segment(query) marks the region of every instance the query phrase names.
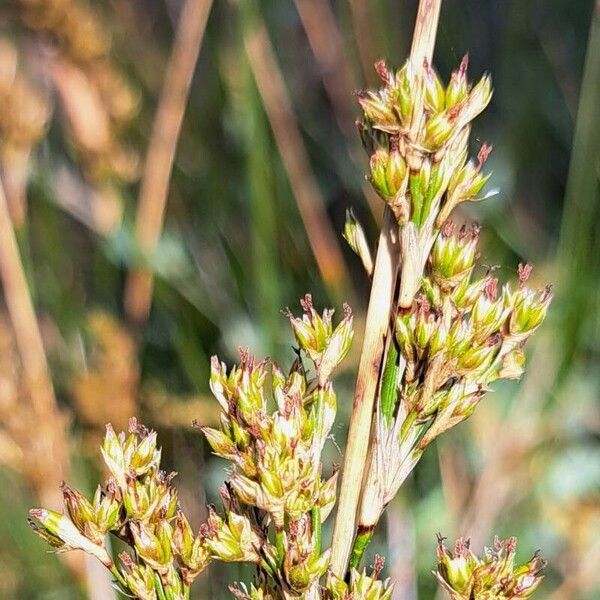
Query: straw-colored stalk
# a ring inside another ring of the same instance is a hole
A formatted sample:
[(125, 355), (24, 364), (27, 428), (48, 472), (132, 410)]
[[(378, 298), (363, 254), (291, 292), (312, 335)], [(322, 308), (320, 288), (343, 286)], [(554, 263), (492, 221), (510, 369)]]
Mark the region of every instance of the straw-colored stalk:
[[(65, 421), (58, 408), (41, 335), (24, 271), (2, 181), (0, 179), (0, 279), (23, 370), (29, 402), (35, 421), (31, 424), (33, 440), (39, 458), (30, 482), (41, 502), (57, 509), (61, 504), (62, 496), (55, 483), (68, 477), (69, 461)], [(65, 561), (79, 580), (83, 578), (84, 565), (82, 555), (71, 555)]]
[[(206, 25), (213, 0), (186, 0), (180, 15), (173, 49), (169, 61), (150, 141), (141, 184), (135, 227), (136, 242), (145, 259), (149, 258), (157, 246), (162, 230), (172, 168), (189, 92)], [(130, 273), (126, 284), (125, 297), (125, 307), (130, 319), (139, 322), (146, 318), (150, 309), (153, 285), (153, 277), (150, 270), (139, 267)]]
[[(356, 513), (361, 491), (357, 483), (362, 481), (368, 450), (372, 419), (390, 317), (397, 278), (399, 260), (398, 227), (395, 218), (390, 209), (386, 207), (383, 227), (380, 235), (367, 316), (363, 346), (358, 371), (345, 456), (338, 508), (333, 535), (331, 568), (338, 577), (344, 576), (354, 536)], [(414, 65), (422, 65), (425, 60), (431, 61), (442, 0), (420, 0), (411, 49), (410, 59)]]
[[(356, 166), (361, 168), (364, 163), (363, 153), (356, 136), (354, 108), (352, 104), (352, 94), (358, 87), (349, 61), (346, 55), (343, 38), (337, 24), (333, 10), (328, 0), (295, 0), (295, 4), (312, 50), (320, 69), (325, 90), (330, 100), (339, 127), (346, 139), (349, 156)], [(383, 211), (380, 199), (365, 179), (361, 187), (377, 223), (381, 226)]]
[[(53, 462), (51, 471), (57, 480), (64, 479), (68, 472), (68, 450), (65, 440), (64, 421), (58, 409), (41, 336), (24, 271), (13, 227), (9, 213), (3, 185), (0, 185), (0, 274), (5, 300), (19, 353), (32, 409), (39, 421), (39, 429), (31, 435), (39, 436), (38, 445), (46, 447), (41, 457), (47, 457)], [(43, 501), (54, 506), (60, 505), (60, 495), (56, 490), (56, 480), (51, 480), (44, 485), (41, 481), (34, 483), (37, 492)]]

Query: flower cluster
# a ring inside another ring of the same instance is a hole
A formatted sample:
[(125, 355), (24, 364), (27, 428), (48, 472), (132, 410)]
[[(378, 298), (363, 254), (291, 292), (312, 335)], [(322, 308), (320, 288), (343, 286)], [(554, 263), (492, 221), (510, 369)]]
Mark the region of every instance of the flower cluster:
[(447, 195), (445, 204), (455, 205), (476, 198), (488, 178), (479, 173), (488, 151), (485, 145), (476, 164), (467, 160), (467, 146), (470, 122), (485, 109), (492, 95), (490, 78), (485, 75), (474, 87), (468, 83), (466, 73), (468, 62), (465, 56), (458, 70), (453, 73), (448, 86), (444, 87), (437, 75), (427, 63), (416, 70), (409, 61), (395, 73), (389, 70), (383, 62), (378, 62), (375, 67), (384, 84), (381, 90), (360, 95), (359, 99), (364, 115), (364, 138), (370, 151), (370, 180), (378, 193), (394, 210), (400, 222), (411, 220), (421, 228), (433, 212), (437, 214), (443, 194)]
[[(301, 353), (310, 359), (314, 368), (311, 377), (299, 358), (286, 376), (277, 365), (267, 360), (258, 362), (245, 351), (241, 352), (241, 364), (229, 370), (215, 356), (212, 361), (211, 388), (222, 409), (220, 429), (201, 428), (215, 453), (233, 464), (230, 481), (223, 489), (226, 520), (233, 518), (238, 528), (245, 527), (246, 531), (240, 538), (246, 547), (241, 547), (239, 542), (229, 547), (224, 539), (222, 549), (212, 546), (213, 553), (222, 560), (251, 562), (257, 565), (261, 574), (252, 588), (237, 586), (234, 593), (240, 598), (313, 598), (318, 592), (318, 583), (328, 568), (329, 552), (321, 550), (321, 525), (335, 504), (337, 474), (322, 479), (321, 452), (333, 424), (336, 412), (336, 397), (330, 378), (334, 369), (347, 354), (352, 340), (352, 313), (346, 306), (343, 320), (333, 328), (333, 311), (327, 309), (320, 315), (314, 308), (309, 295), (302, 300), (303, 317), (295, 317), (287, 311)], [(276, 411), (269, 412), (271, 397)]]
[(393, 211), (399, 224), (402, 249), (402, 273), (399, 303), (403, 307), (409, 307), (417, 290), (422, 271), (437, 233), (455, 207), (462, 202), (477, 200), (489, 176), (482, 175), (482, 167), (491, 150), (486, 144), (481, 147), (476, 161), (468, 160), (468, 145), (471, 121), (485, 109), (492, 95), (490, 78), (485, 76), (473, 86), (468, 82), (466, 74), (468, 61), (466, 56), (445, 87), (428, 62), (417, 67), (409, 61), (394, 74), (381, 60), (375, 67), (384, 84), (382, 89), (361, 94), (359, 100), (365, 117), (360, 126), (364, 145), (370, 156), (369, 179), (377, 192)]
[(383, 568), (384, 561), (382, 557), (378, 555), (375, 558), (372, 574), (369, 576), (365, 570), (359, 572), (355, 569), (351, 569), (349, 576), (348, 581), (342, 580), (330, 574), (327, 584), (328, 596), (329, 600), (391, 600), (393, 591), (393, 586), (390, 579), (382, 580), (379, 577)]
[[(211, 561), (211, 540), (206, 540), (206, 524), (202, 534), (195, 535), (184, 513), (179, 509), (176, 490), (171, 484), (174, 475), (160, 470), (160, 451), (157, 447), (156, 434), (131, 419), (128, 433), (123, 432), (117, 435), (109, 424), (101, 449), (110, 476), (103, 486), (99, 486), (91, 500), (66, 484), (62, 485), (65, 508), (65, 514), (40, 508), (30, 510), (30, 524), (37, 533), (59, 552), (77, 549), (82, 550), (101, 561), (111, 572), (119, 589), (125, 594), (143, 600), (156, 600), (160, 598), (182, 600), (188, 597), (190, 585)], [(123, 552), (114, 562), (106, 539), (109, 533), (130, 545), (133, 553)]]
[(492, 548), (485, 548), (483, 557), (478, 557), (470, 550), (470, 540), (460, 539), (456, 541), (453, 552), (449, 551), (444, 544), (444, 540), (440, 537), (438, 547), (438, 566), (435, 575), (444, 590), (448, 592), (452, 600), (524, 600), (531, 597), (543, 579), (542, 573), (546, 563), (537, 552), (526, 564), (515, 565), (517, 539), (513, 537), (503, 541), (496, 538)]
[(544, 320), (552, 295), (550, 287), (532, 291), (525, 285), (532, 269), (527, 265), (519, 265), (519, 283), (516, 287), (506, 284), (500, 292), (497, 279), (488, 273), (478, 279), (473, 277), (479, 227), (457, 229), (449, 221), (434, 243), (418, 295), (408, 309), (399, 309), (395, 323), (396, 348), (399, 354), (396, 369), (393, 374), (393, 399), (387, 409), (380, 403), (377, 416), (376, 452), (372, 452), (367, 469), (367, 481), (359, 512), (359, 524), (367, 529), (375, 525), (384, 509), (417, 463), (426, 447), (438, 436), (468, 418), (493, 382), (499, 379), (517, 379), (523, 374), (525, 361), (524, 348), (527, 341)]

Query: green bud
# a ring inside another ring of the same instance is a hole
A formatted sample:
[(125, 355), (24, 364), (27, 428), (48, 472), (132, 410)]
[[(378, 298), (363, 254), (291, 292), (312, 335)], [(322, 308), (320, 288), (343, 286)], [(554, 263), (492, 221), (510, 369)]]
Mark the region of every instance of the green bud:
[(408, 172), (407, 166), (399, 151), (395, 149), (389, 152), (383, 149), (379, 149), (370, 157), (370, 180), (375, 190), (384, 200), (388, 201), (393, 198), (404, 188), (406, 179)]
[(422, 143), (429, 151), (434, 152), (438, 151), (451, 137), (456, 132), (456, 119), (455, 115), (445, 112), (435, 114), (428, 119), (425, 125)]
[(96, 527), (100, 533), (104, 534), (110, 531), (117, 529), (121, 520), (121, 510), (122, 504), (118, 499), (118, 495), (114, 481), (109, 480), (106, 493), (103, 492), (100, 486), (98, 486), (94, 496), (93, 504), (94, 512), (94, 519)]
[(125, 463), (125, 458), (123, 449), (124, 433), (118, 438), (111, 424), (107, 424), (105, 437), (101, 447), (101, 451), (105, 464), (121, 489), (126, 488), (126, 475), (127, 467)]
[(223, 432), (213, 428), (205, 427), (201, 427), (202, 432), (206, 438), (213, 451), (216, 455), (229, 460), (236, 461), (238, 454), (238, 450), (235, 443)]
[(482, 112), (486, 108), (490, 101), (492, 96), (492, 91), (491, 80), (489, 76), (485, 75), (472, 89), (460, 110), (460, 120), (461, 126), (465, 126)]
[(40, 508), (34, 508), (29, 511), (30, 518), (29, 524), (36, 533), (59, 552), (63, 552), (68, 550), (79, 549), (95, 557), (108, 567), (112, 566), (112, 561), (105, 548), (104, 543), (100, 544), (95, 543), (83, 535), (68, 517), (57, 512)]
[(321, 521), (324, 522), (332, 511), (337, 498), (337, 489), (338, 471), (336, 471), (330, 478), (323, 482), (321, 482), (319, 493), (318, 504), (321, 509)]
[(210, 562), (210, 554), (204, 543), (204, 538), (200, 536), (195, 536), (187, 519), (180, 510), (177, 514), (173, 531), (172, 544), (173, 553), (177, 556), (182, 564), (181, 570), (184, 581), (189, 586), (197, 576), (207, 567)]
[(309, 554), (301, 563), (290, 566), (287, 570), (287, 578), (293, 589), (299, 592), (305, 591), (314, 582), (319, 580), (325, 573), (329, 565), (330, 555), (330, 550), (328, 550), (316, 558), (313, 554)]
[(398, 129), (401, 124), (396, 111), (394, 105), (390, 100), (389, 95), (385, 89), (378, 92), (371, 91), (364, 93), (358, 97), (358, 101), (363, 111), (365, 118), (372, 127), (386, 131), (394, 131)]
[(154, 571), (147, 565), (134, 563), (133, 559), (126, 552), (119, 555), (123, 565), (120, 569), (129, 591), (137, 598), (141, 600), (156, 600), (157, 596), (155, 588), (155, 582)]
[[(63, 481), (61, 487), (65, 506), (68, 514), (71, 520), (81, 533), (85, 534), (91, 524), (95, 524), (95, 511), (93, 505), (77, 490), (70, 487)], [(98, 540), (93, 540), (96, 542), (102, 539)]]
[(359, 257), (368, 275), (371, 276), (373, 269), (373, 261), (367, 239), (363, 228), (354, 215), (351, 209), (346, 210), (346, 219), (342, 235), (352, 249)]
[(416, 76), (413, 70), (411, 63), (409, 59), (396, 74), (395, 81), (395, 86), (391, 94), (396, 103), (396, 106), (400, 113), (403, 126), (406, 127), (410, 124), (414, 107), (414, 93), (416, 86)]
[(261, 559), (259, 553), (259, 549), (264, 547), (264, 543), (255, 532), (248, 518), (231, 512), (228, 513), (225, 520), (218, 516), (213, 508), (209, 508), (208, 528), (209, 534), (205, 541), (206, 546), (214, 558), (227, 562), (246, 562), (259, 563)]
[(301, 348), (310, 358), (314, 363), (318, 373), (319, 382), (322, 386), (331, 376), (334, 369), (345, 357), (350, 349), (353, 336), (352, 322), (353, 324), (352, 311), (348, 305), (344, 304), (344, 317), (334, 331), (332, 323), (333, 309), (325, 310), (321, 316), (314, 309), (311, 296), (307, 294), (301, 302), (304, 312), (303, 318), (294, 317), (288, 310), (287, 314), (297, 341)]
[(440, 78), (431, 66), (427, 64), (425, 67), (425, 76), (424, 80), (425, 86), (425, 105), (428, 110), (435, 113), (442, 112), (445, 107), (445, 90)]
[(171, 547), (172, 529), (167, 521), (161, 521), (153, 528), (146, 524), (139, 521), (132, 521), (130, 524), (130, 530), (133, 537), (135, 549), (138, 555), (152, 568), (162, 574), (166, 574), (173, 560), (173, 556)]
[(533, 332), (544, 320), (553, 296), (551, 287), (549, 286), (539, 291), (535, 291), (522, 287), (513, 294), (511, 298), (512, 310), (509, 323), (509, 330), (512, 335), (529, 334)]
[(516, 348), (504, 356), (502, 360), (502, 366), (498, 373), (498, 378), (509, 379), (520, 379), (524, 371), (525, 360), (526, 361), (524, 352), (520, 349)]
[(457, 104), (461, 103), (466, 98), (468, 91), (468, 85), (466, 73), (468, 66), (468, 55), (465, 55), (461, 62), (459, 69), (453, 72), (445, 94), (445, 109), (453, 109)]
[(132, 445), (131, 457), (128, 462), (128, 466), (130, 470), (134, 471), (137, 476), (145, 475), (150, 469), (159, 465), (161, 452), (157, 447), (157, 435), (155, 431), (147, 431), (138, 442), (136, 435), (135, 441)]
[(471, 273), (477, 253), (477, 243), (479, 235), (479, 227), (468, 229), (464, 227), (456, 234), (453, 222), (448, 222), (434, 244), (431, 255), (431, 266), (433, 280), (445, 290), (450, 290), (458, 286), (466, 280)]

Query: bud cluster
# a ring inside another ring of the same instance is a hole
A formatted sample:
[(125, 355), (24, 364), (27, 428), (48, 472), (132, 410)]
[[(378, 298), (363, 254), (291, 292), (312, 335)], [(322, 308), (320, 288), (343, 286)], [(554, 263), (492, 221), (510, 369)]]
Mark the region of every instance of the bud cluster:
[(540, 584), (543, 578), (542, 572), (546, 564), (538, 552), (525, 564), (515, 565), (517, 540), (513, 537), (503, 541), (496, 538), (492, 548), (485, 548), (483, 557), (476, 556), (470, 548), (469, 539), (458, 539), (452, 552), (445, 547), (443, 537), (438, 540), (438, 565), (435, 575), (443, 589), (448, 592), (452, 600), (524, 600), (531, 597)]
[(479, 227), (462, 227), (458, 232), (450, 221), (439, 234), (433, 247), (418, 294), (409, 309), (399, 309), (395, 322), (395, 335), (399, 358), (392, 414), (385, 418), (380, 407), (377, 416), (377, 451), (371, 454), (365, 490), (361, 503), (360, 524), (369, 528), (376, 524), (383, 510), (420, 458), (424, 450), (434, 439), (470, 416), (493, 382), (499, 379), (519, 379), (524, 371), (524, 345), (545, 318), (552, 296), (551, 287), (533, 291), (525, 286), (531, 271), (529, 265), (519, 265), (519, 286), (505, 285), (500, 292), (497, 279), (488, 273), (478, 279), (473, 277)]
[[(156, 432), (147, 429), (131, 418), (128, 433), (117, 434), (109, 424), (101, 449), (102, 456), (110, 474), (103, 486), (99, 486), (91, 500), (63, 482), (62, 489), (65, 508), (64, 514), (41, 508), (31, 509), (30, 524), (37, 533), (59, 552), (77, 549), (82, 550), (101, 561), (113, 574), (117, 587), (126, 595), (144, 600), (183, 600), (188, 597), (190, 585), (211, 561), (211, 548), (205, 534), (195, 534), (178, 504), (177, 493), (171, 482), (175, 474), (168, 474), (160, 470), (161, 451), (157, 447)], [(107, 543), (107, 533), (130, 545), (133, 555), (124, 551), (114, 562)]]
[(499, 292), (497, 279), (488, 274), (474, 280), (472, 275), (476, 254), (477, 228), (469, 230), (464, 227), (457, 233), (450, 223), (436, 240), (426, 274), (422, 281), (421, 291), (409, 310), (399, 312), (396, 321), (396, 337), (405, 365), (401, 396), (416, 423), (427, 423), (427, 431), (418, 444), (422, 449), (442, 432), (468, 417), (491, 383), (502, 378), (519, 379), (524, 369), (524, 345), (545, 318), (552, 296), (550, 286), (536, 291), (524, 286), (532, 268), (524, 264), (519, 267), (519, 286), (514, 290), (508, 283)]
[[(322, 478), (321, 453), (334, 421), (336, 410), (336, 396), (330, 379), (333, 371), (348, 353), (353, 335), (351, 310), (345, 306), (343, 320), (334, 328), (331, 309), (319, 314), (313, 306), (311, 297), (307, 295), (301, 302), (304, 312), (301, 318), (286, 311), (301, 354), (288, 375), (269, 360), (257, 361), (246, 351), (241, 351), (241, 363), (230, 370), (214, 356), (212, 363), (210, 386), (222, 409), (220, 429), (203, 427), (202, 430), (215, 454), (229, 460), (233, 466), (229, 481), (223, 489), (227, 523), (233, 518), (233, 526), (239, 533), (219, 537), (219, 545), (212, 536), (209, 544), (213, 555), (222, 560), (256, 563), (262, 575), (252, 588), (236, 587), (235, 593), (238, 598), (318, 598), (319, 580), (327, 571), (330, 551), (321, 551), (321, 525), (335, 504), (337, 473), (326, 479)], [(309, 375), (302, 363), (302, 354), (314, 365), (313, 376)]]
[(370, 577), (365, 570), (360, 572), (351, 568), (348, 580), (346, 581), (335, 577), (332, 573), (327, 580), (328, 600), (391, 600), (393, 591), (393, 586), (390, 579), (381, 580), (379, 578), (384, 562), (383, 557), (376, 555), (372, 572)]
[(401, 272), (399, 304), (404, 308), (409, 307), (419, 287), (419, 282), (434, 240), (455, 207), (461, 203), (481, 199), (481, 192), (489, 177), (482, 174), (482, 168), (491, 150), (490, 146), (482, 145), (476, 161), (468, 159), (468, 146), (471, 123), (485, 108), (492, 97), (491, 80), (486, 74), (474, 86), (467, 81), (468, 58), (466, 56), (445, 86), (428, 61), (416, 66), (409, 60), (396, 72), (389, 69), (382, 60), (375, 67), (384, 85), (381, 90), (362, 93), (358, 98), (364, 117), (359, 126), (364, 146), (370, 157), (370, 172), (368, 178), (376, 191), (392, 210), (400, 226)]
[(490, 78), (486, 75), (475, 86), (469, 83), (466, 75), (468, 60), (465, 56), (460, 66), (452, 75), (446, 87), (429, 64), (414, 65), (409, 61), (396, 72), (390, 71), (382, 60), (375, 67), (384, 85), (382, 89), (359, 94), (359, 102), (365, 116), (361, 128), (365, 145), (370, 155), (370, 180), (378, 193), (393, 209), (400, 223), (412, 221), (420, 228), (435, 217), (443, 205), (445, 213), (458, 203), (475, 199), (488, 179), (479, 172), (489, 152), (488, 146), (482, 147), (477, 164), (466, 160), (470, 122), (483, 111), (489, 102), (492, 94)]

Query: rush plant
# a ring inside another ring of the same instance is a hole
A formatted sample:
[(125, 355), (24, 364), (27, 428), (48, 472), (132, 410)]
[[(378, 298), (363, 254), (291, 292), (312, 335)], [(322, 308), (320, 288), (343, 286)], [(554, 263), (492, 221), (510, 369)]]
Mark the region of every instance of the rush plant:
[[(517, 283), (501, 285), (489, 270), (481, 272), (477, 265), (479, 226), (455, 224), (448, 219), (457, 205), (486, 199), (484, 164), (492, 148), (485, 144), (469, 159), (471, 121), (485, 109), (493, 93), (488, 75), (473, 84), (467, 79), (467, 57), (444, 83), (430, 64), (440, 2), (421, 1), (410, 59), (396, 71), (380, 61), (375, 66), (383, 87), (358, 95), (363, 114), (359, 129), (369, 160), (368, 178), (387, 206), (376, 258), (360, 225), (350, 214), (343, 234), (373, 280), (331, 547), (324, 543), (320, 529), (338, 500), (338, 472), (325, 472), (321, 456), (335, 421), (337, 402), (332, 376), (351, 348), (354, 317), (346, 304), (337, 322), (332, 309), (317, 311), (309, 294), (302, 299), (300, 317), (286, 311), (298, 348), (297, 358), (288, 374), (270, 360), (258, 360), (243, 349), (239, 364), (229, 368), (216, 357), (212, 357), (210, 387), (220, 406), (220, 427), (199, 427), (215, 454), (230, 462), (227, 479), (220, 491), (222, 507), (209, 507), (207, 522), (194, 530), (179, 506), (171, 475), (162, 472), (156, 434), (132, 420), (128, 431), (117, 435), (109, 425), (101, 450), (110, 475), (91, 500), (64, 484), (65, 514), (37, 508), (30, 512), (33, 529), (59, 551), (82, 549), (100, 560), (111, 572), (118, 590), (142, 600), (181, 600), (189, 597), (191, 583), (214, 560), (254, 564), (254, 581), (231, 585), (231, 593), (240, 600), (278, 599), (381, 600), (392, 598), (392, 582), (380, 579), (384, 559), (376, 556), (372, 572), (361, 569), (362, 556), (385, 509), (433, 440), (468, 418), (497, 379), (520, 379), (525, 367), (524, 345), (544, 320), (553, 293), (549, 287), (534, 291), (526, 286), (532, 267), (519, 264)], [(472, 552), (468, 540), (460, 539), (450, 552), (439, 538), (436, 578), (452, 600), (519, 600), (531, 597), (541, 582), (544, 562), (538, 554), (523, 565), (515, 565), (516, 540), (496, 541), (479, 557)], [(131, 551), (111, 556), (108, 534), (129, 545)]]

